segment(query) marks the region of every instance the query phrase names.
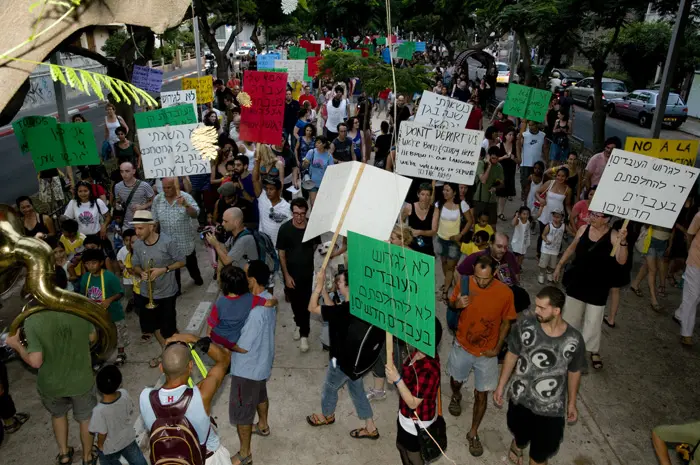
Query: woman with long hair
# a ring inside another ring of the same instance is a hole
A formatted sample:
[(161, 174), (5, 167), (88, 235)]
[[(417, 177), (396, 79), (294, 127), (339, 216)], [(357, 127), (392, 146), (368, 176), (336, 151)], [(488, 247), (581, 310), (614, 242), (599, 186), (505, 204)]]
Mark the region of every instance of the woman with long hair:
[(491, 147), (499, 146), (501, 142), (499, 135), (498, 129), (494, 126), (488, 126), (484, 134), (486, 136), (482, 142), (481, 146), (484, 150), (486, 154)]
[(281, 183), (284, 187), (285, 167), (283, 160), (280, 160), (273, 152), (271, 148), (268, 144), (258, 144), (256, 150), (256, 154), (254, 170), (258, 171), (260, 176), (262, 177), (266, 176), (279, 177)]
[(16, 199), (16, 204), (21, 214), (26, 235), (30, 237), (35, 237), (41, 239), (46, 239), (55, 236), (56, 232), (52, 218), (48, 215), (38, 213), (33, 206), (33, 202), (29, 196), (21, 196)]
[(302, 165), (302, 161), (305, 157), (307, 153), (315, 147), (316, 133), (315, 127), (310, 123), (305, 125), (301, 138), (299, 137), (295, 148), (295, 152), (297, 160), (298, 165), (301, 166)]
[(552, 129), (552, 142), (550, 148), (549, 158), (552, 163), (555, 163), (564, 161), (569, 151), (569, 142), (568, 137), (572, 131), (568, 116), (565, 112), (560, 109), (557, 112), (557, 118)]
[(437, 240), (439, 248), (439, 254), (444, 275), (444, 283), (441, 288), (441, 299), (446, 302), (453, 280), (454, 270), (460, 257), (460, 249), (462, 237), (472, 228), (473, 220), (469, 206), (465, 201), (457, 202), (459, 189), (457, 184), (451, 183), (445, 183), (443, 187), (443, 202), (435, 204), (439, 209), (438, 220)]
[(352, 142), (352, 148), (356, 161), (366, 162), (366, 160), (363, 156), (365, 144), (365, 140), (363, 132), (361, 129), (361, 123), (359, 118), (353, 116), (347, 120), (348, 131), (347, 136)]
[(204, 116), (203, 122), (205, 126), (213, 127), (217, 130), (217, 135), (221, 136), (224, 132), (219, 120), (217, 113), (213, 111), (207, 111)]
[(219, 140), (219, 146), (221, 147), (218, 152), (217, 157), (211, 164), (211, 173), (210, 182), (215, 191), (221, 185), (222, 181), (228, 174), (226, 170), (226, 162), (233, 160), (236, 155), (238, 155), (238, 147), (234, 141), (225, 137), (221, 137)]
[(69, 202), (64, 213), (65, 216), (78, 222), (79, 226), (79, 233), (86, 235), (92, 235), (99, 234), (102, 239), (107, 238), (107, 228), (111, 220), (111, 216), (108, 208), (102, 200), (95, 197), (91, 184), (85, 181), (81, 181), (76, 184), (75, 195), (74, 199)]
[(118, 140), (114, 147), (116, 157), (120, 166), (123, 162), (128, 161), (138, 170), (141, 166), (141, 152), (134, 144), (126, 138), (127, 132), (126, 128), (120, 126), (120, 127), (115, 130)]
[(105, 107), (106, 112), (104, 130), (104, 139), (107, 144), (108, 142), (113, 154), (114, 152), (114, 145), (120, 140), (116, 133), (116, 129), (120, 127), (124, 127), (128, 135), (129, 129), (123, 118), (116, 113), (116, 108), (112, 103), (108, 103)]
[(504, 136), (503, 141), (500, 145), (503, 153), (499, 158), (499, 162), (503, 169), (504, 181), (501, 187), (497, 188), (496, 193), (498, 200), (498, 218), (503, 221), (507, 220), (504, 214), (506, 201), (512, 199), (516, 194), (515, 180), (516, 166), (521, 162), (517, 147), (517, 131), (513, 128), (509, 128)]

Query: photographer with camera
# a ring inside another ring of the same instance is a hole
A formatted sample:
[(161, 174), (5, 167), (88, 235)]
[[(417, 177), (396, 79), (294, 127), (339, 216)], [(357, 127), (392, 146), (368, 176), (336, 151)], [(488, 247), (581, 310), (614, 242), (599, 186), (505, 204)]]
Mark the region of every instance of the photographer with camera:
[(231, 234), (230, 238), (223, 244), (217, 239), (216, 234), (210, 232), (205, 235), (205, 239), (216, 251), (219, 261), (224, 265), (232, 264), (242, 268), (248, 261), (259, 259), (257, 245), (254, 235), (244, 226), (244, 214), (240, 208), (234, 207), (226, 210), (223, 214), (222, 223), (223, 229)]

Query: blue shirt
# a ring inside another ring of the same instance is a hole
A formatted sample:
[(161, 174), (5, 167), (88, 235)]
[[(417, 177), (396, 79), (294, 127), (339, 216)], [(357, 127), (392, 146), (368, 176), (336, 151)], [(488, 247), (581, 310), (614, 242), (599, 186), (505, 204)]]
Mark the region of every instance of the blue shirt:
[(334, 161), (331, 155), (328, 151), (322, 154), (315, 149), (311, 149), (307, 153), (304, 159), (310, 161), (309, 170), (312, 180), (315, 184), (317, 188), (320, 188), (323, 177), (328, 166), (333, 165)]
[[(257, 306), (251, 310), (244, 326), (237, 344), (240, 348), (245, 349), (247, 353), (232, 352), (231, 359), (231, 375), (251, 380), (258, 381), (266, 380), (270, 377), (274, 355), (276, 315), (276, 308)], [(260, 296), (269, 299), (273, 297), (267, 292), (263, 292)]]

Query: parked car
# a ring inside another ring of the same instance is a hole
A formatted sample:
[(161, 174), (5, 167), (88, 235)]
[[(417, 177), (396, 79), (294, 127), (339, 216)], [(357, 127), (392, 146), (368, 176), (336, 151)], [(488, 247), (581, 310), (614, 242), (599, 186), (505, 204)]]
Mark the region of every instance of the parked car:
[(550, 74), (548, 84), (548, 86), (553, 93), (556, 93), (564, 90), (582, 80), (586, 76), (575, 70), (554, 68)]
[[(594, 107), (594, 78), (590, 77), (581, 80), (569, 88), (574, 102), (584, 104), (589, 110), (593, 111)], [(607, 102), (613, 99), (622, 97), (628, 94), (628, 90), (623, 82), (618, 80), (607, 78), (602, 78), (603, 104), (606, 109), (608, 106)]]
[(255, 47), (251, 44), (242, 44), (240, 48), (236, 50), (235, 55), (240, 57), (249, 55), (251, 50)]
[(496, 83), (506, 85), (510, 82), (510, 68), (508, 64), (501, 62), (496, 62), (496, 66), (498, 71), (498, 74), (496, 79)]
[[(658, 90), (643, 89), (641, 90), (636, 90), (623, 97), (610, 100), (607, 109), (610, 116), (615, 116), (636, 119), (641, 127), (648, 127), (651, 125), (656, 109), (656, 105), (659, 94)], [(688, 108), (679, 95), (675, 93), (669, 93), (665, 112), (663, 122), (670, 125), (673, 129), (677, 129), (686, 121), (688, 113)]]

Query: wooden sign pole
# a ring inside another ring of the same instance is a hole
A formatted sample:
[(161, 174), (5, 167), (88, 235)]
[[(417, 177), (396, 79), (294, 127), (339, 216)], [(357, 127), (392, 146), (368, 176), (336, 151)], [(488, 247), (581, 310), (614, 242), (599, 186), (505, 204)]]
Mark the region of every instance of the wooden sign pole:
[[(618, 236), (618, 241), (614, 244), (613, 248), (610, 254), (611, 257), (614, 257), (620, 245), (621, 240)], [(629, 220), (630, 219), (625, 219), (621, 228), (620, 231), (626, 230), (628, 226)]]

